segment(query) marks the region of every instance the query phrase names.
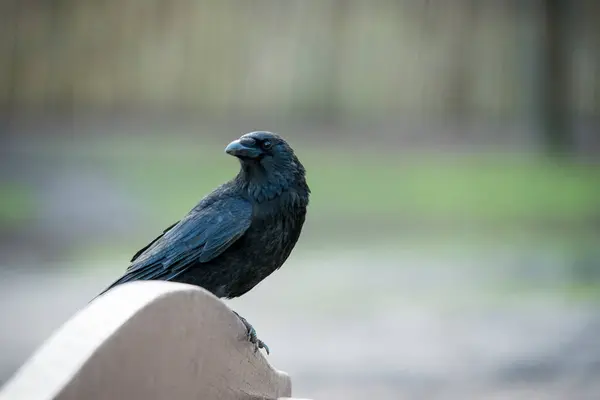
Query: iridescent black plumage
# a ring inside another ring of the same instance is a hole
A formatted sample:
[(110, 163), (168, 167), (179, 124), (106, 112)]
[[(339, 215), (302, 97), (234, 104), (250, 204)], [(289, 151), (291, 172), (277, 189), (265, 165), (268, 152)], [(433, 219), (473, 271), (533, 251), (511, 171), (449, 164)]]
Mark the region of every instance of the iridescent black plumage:
[[(201, 286), (221, 298), (234, 298), (244, 294), (277, 269), (281, 267), (290, 254), (298, 239), (305, 220), (310, 191), (305, 179), (305, 170), (287, 143), (278, 135), (268, 132), (252, 132), (231, 143), (226, 147), (226, 152), (239, 158), (241, 165), (240, 171), (235, 178), (222, 185), (201, 200), (183, 219), (168, 228), (157, 238), (134, 255), (125, 274), (106, 289), (103, 293), (115, 286), (127, 282), (141, 280), (163, 280), (186, 283)], [(251, 326), (242, 318), (248, 329), (252, 340), (262, 345)]]

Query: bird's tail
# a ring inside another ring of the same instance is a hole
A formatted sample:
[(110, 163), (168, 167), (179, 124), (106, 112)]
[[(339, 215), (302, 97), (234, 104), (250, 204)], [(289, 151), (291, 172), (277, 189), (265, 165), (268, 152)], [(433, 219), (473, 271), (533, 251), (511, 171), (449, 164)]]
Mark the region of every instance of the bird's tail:
[(165, 274), (165, 271), (161, 264), (156, 264), (151, 267), (145, 266), (145, 268), (133, 268), (128, 270), (123, 276), (116, 280), (91, 300), (90, 302), (117, 286), (128, 282), (139, 281), (157, 280), (170, 281), (177, 277), (186, 271), (186, 269), (182, 268)]
[(91, 302), (93, 301), (118, 285), (136, 280), (134, 276), (130, 276), (133, 274), (129, 273), (127, 273), (124, 275), (116, 280), (107, 287), (93, 298), (89, 301)]
[(118, 280), (114, 282), (102, 291), (90, 300), (89, 303), (93, 302), (93, 301), (107, 292), (111, 289), (120, 284), (119, 280)]

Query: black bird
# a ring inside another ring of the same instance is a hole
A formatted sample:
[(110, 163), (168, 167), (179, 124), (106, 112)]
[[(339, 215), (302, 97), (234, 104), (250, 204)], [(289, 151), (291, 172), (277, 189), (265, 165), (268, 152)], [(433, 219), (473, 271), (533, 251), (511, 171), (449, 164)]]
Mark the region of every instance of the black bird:
[[(186, 283), (200, 286), (221, 298), (233, 298), (243, 295), (276, 270), (280, 268), (292, 251), (300, 235), (305, 219), (310, 191), (305, 179), (305, 170), (287, 142), (277, 134), (264, 131), (258, 131), (245, 134), (227, 146), (225, 152), (240, 159), (241, 168), (236, 177), (220, 186), (201, 200), (188, 214), (135, 254), (125, 274), (106, 289), (101, 294), (122, 283), (143, 280), (162, 280)], [(236, 313), (247, 328), (248, 338), (257, 348), (269, 349), (257, 336), (251, 324)]]

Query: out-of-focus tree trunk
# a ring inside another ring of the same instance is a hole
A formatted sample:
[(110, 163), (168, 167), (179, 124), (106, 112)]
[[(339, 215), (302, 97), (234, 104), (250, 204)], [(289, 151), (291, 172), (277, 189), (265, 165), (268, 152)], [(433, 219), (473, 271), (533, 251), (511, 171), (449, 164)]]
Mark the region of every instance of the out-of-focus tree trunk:
[(571, 127), (570, 86), (568, 56), (569, 38), (568, 40), (569, 0), (544, 0), (542, 4), (542, 27), (543, 31), (541, 74), (542, 72), (541, 87), (541, 120), (546, 147), (549, 154), (567, 154), (573, 150), (574, 142), (573, 133)]
[[(19, 25), (22, 5), (21, 7), (19, 0), (13, 0), (11, 1), (5, 1), (0, 4), (0, 31), (2, 34), (0, 45), (0, 142), (12, 129), (13, 115), (17, 108), (17, 95), (20, 66), (19, 30)], [(1, 147), (5, 143), (0, 143)]]
[(475, 0), (462, 0), (452, 4), (452, 7), (460, 11), (454, 11), (453, 19), (455, 32), (452, 36), (452, 54), (449, 63), (447, 81), (448, 86), (446, 92), (446, 111), (449, 117), (463, 120), (468, 117), (472, 108), (470, 92), (472, 88), (473, 70), (472, 66), (473, 46), (473, 33), (480, 4)]
[(19, 70), (19, 37), (18, 33), (19, 29), (20, 15), (21, 8), (18, 0), (17, 0), (2, 3), (0, 22), (2, 25), (4, 36), (2, 39), (6, 43), (3, 43), (1, 56), (3, 65), (0, 69), (2, 73), (1, 89), (3, 92), (1, 96), (4, 110), (9, 116), (16, 106), (16, 95)]
[[(594, 109), (593, 116), (596, 120), (600, 119), (600, 3), (596, 0), (588, 0), (584, 9), (584, 12), (588, 12), (592, 22), (588, 25), (593, 27), (591, 32), (592, 38), (592, 43), (594, 43), (593, 56), (594, 57), (595, 83), (593, 99), (593, 105)], [(596, 133), (600, 136), (600, 131)]]
[(345, 27), (347, 16), (353, 5), (351, 1), (347, 0), (334, 0), (331, 6), (331, 15), (330, 26), (331, 32), (329, 53), (326, 67), (323, 72), (322, 83), (322, 97), (319, 110), (315, 110), (323, 122), (327, 122), (334, 123), (339, 116), (339, 73), (342, 60), (343, 49), (345, 34)]

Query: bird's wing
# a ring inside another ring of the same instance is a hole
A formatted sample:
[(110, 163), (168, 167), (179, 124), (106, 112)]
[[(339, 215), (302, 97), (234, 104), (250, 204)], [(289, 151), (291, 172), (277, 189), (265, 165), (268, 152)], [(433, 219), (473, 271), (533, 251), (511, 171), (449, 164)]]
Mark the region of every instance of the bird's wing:
[(119, 284), (131, 281), (142, 280), (171, 280), (187, 270), (197, 262), (203, 263), (211, 260), (223, 253), (229, 246), (242, 236), (251, 224), (252, 208), (250, 203), (242, 199), (227, 198), (218, 200), (202, 208), (194, 210), (135, 256), (133, 262), (124, 275), (109, 287), (105, 291)]
[(130, 261), (131, 262), (135, 261), (136, 259), (150, 247), (161, 238), (163, 237), (165, 233), (166, 233), (180, 222), (181, 221), (177, 221), (177, 222), (168, 227), (157, 237), (144, 247), (134, 254)]

